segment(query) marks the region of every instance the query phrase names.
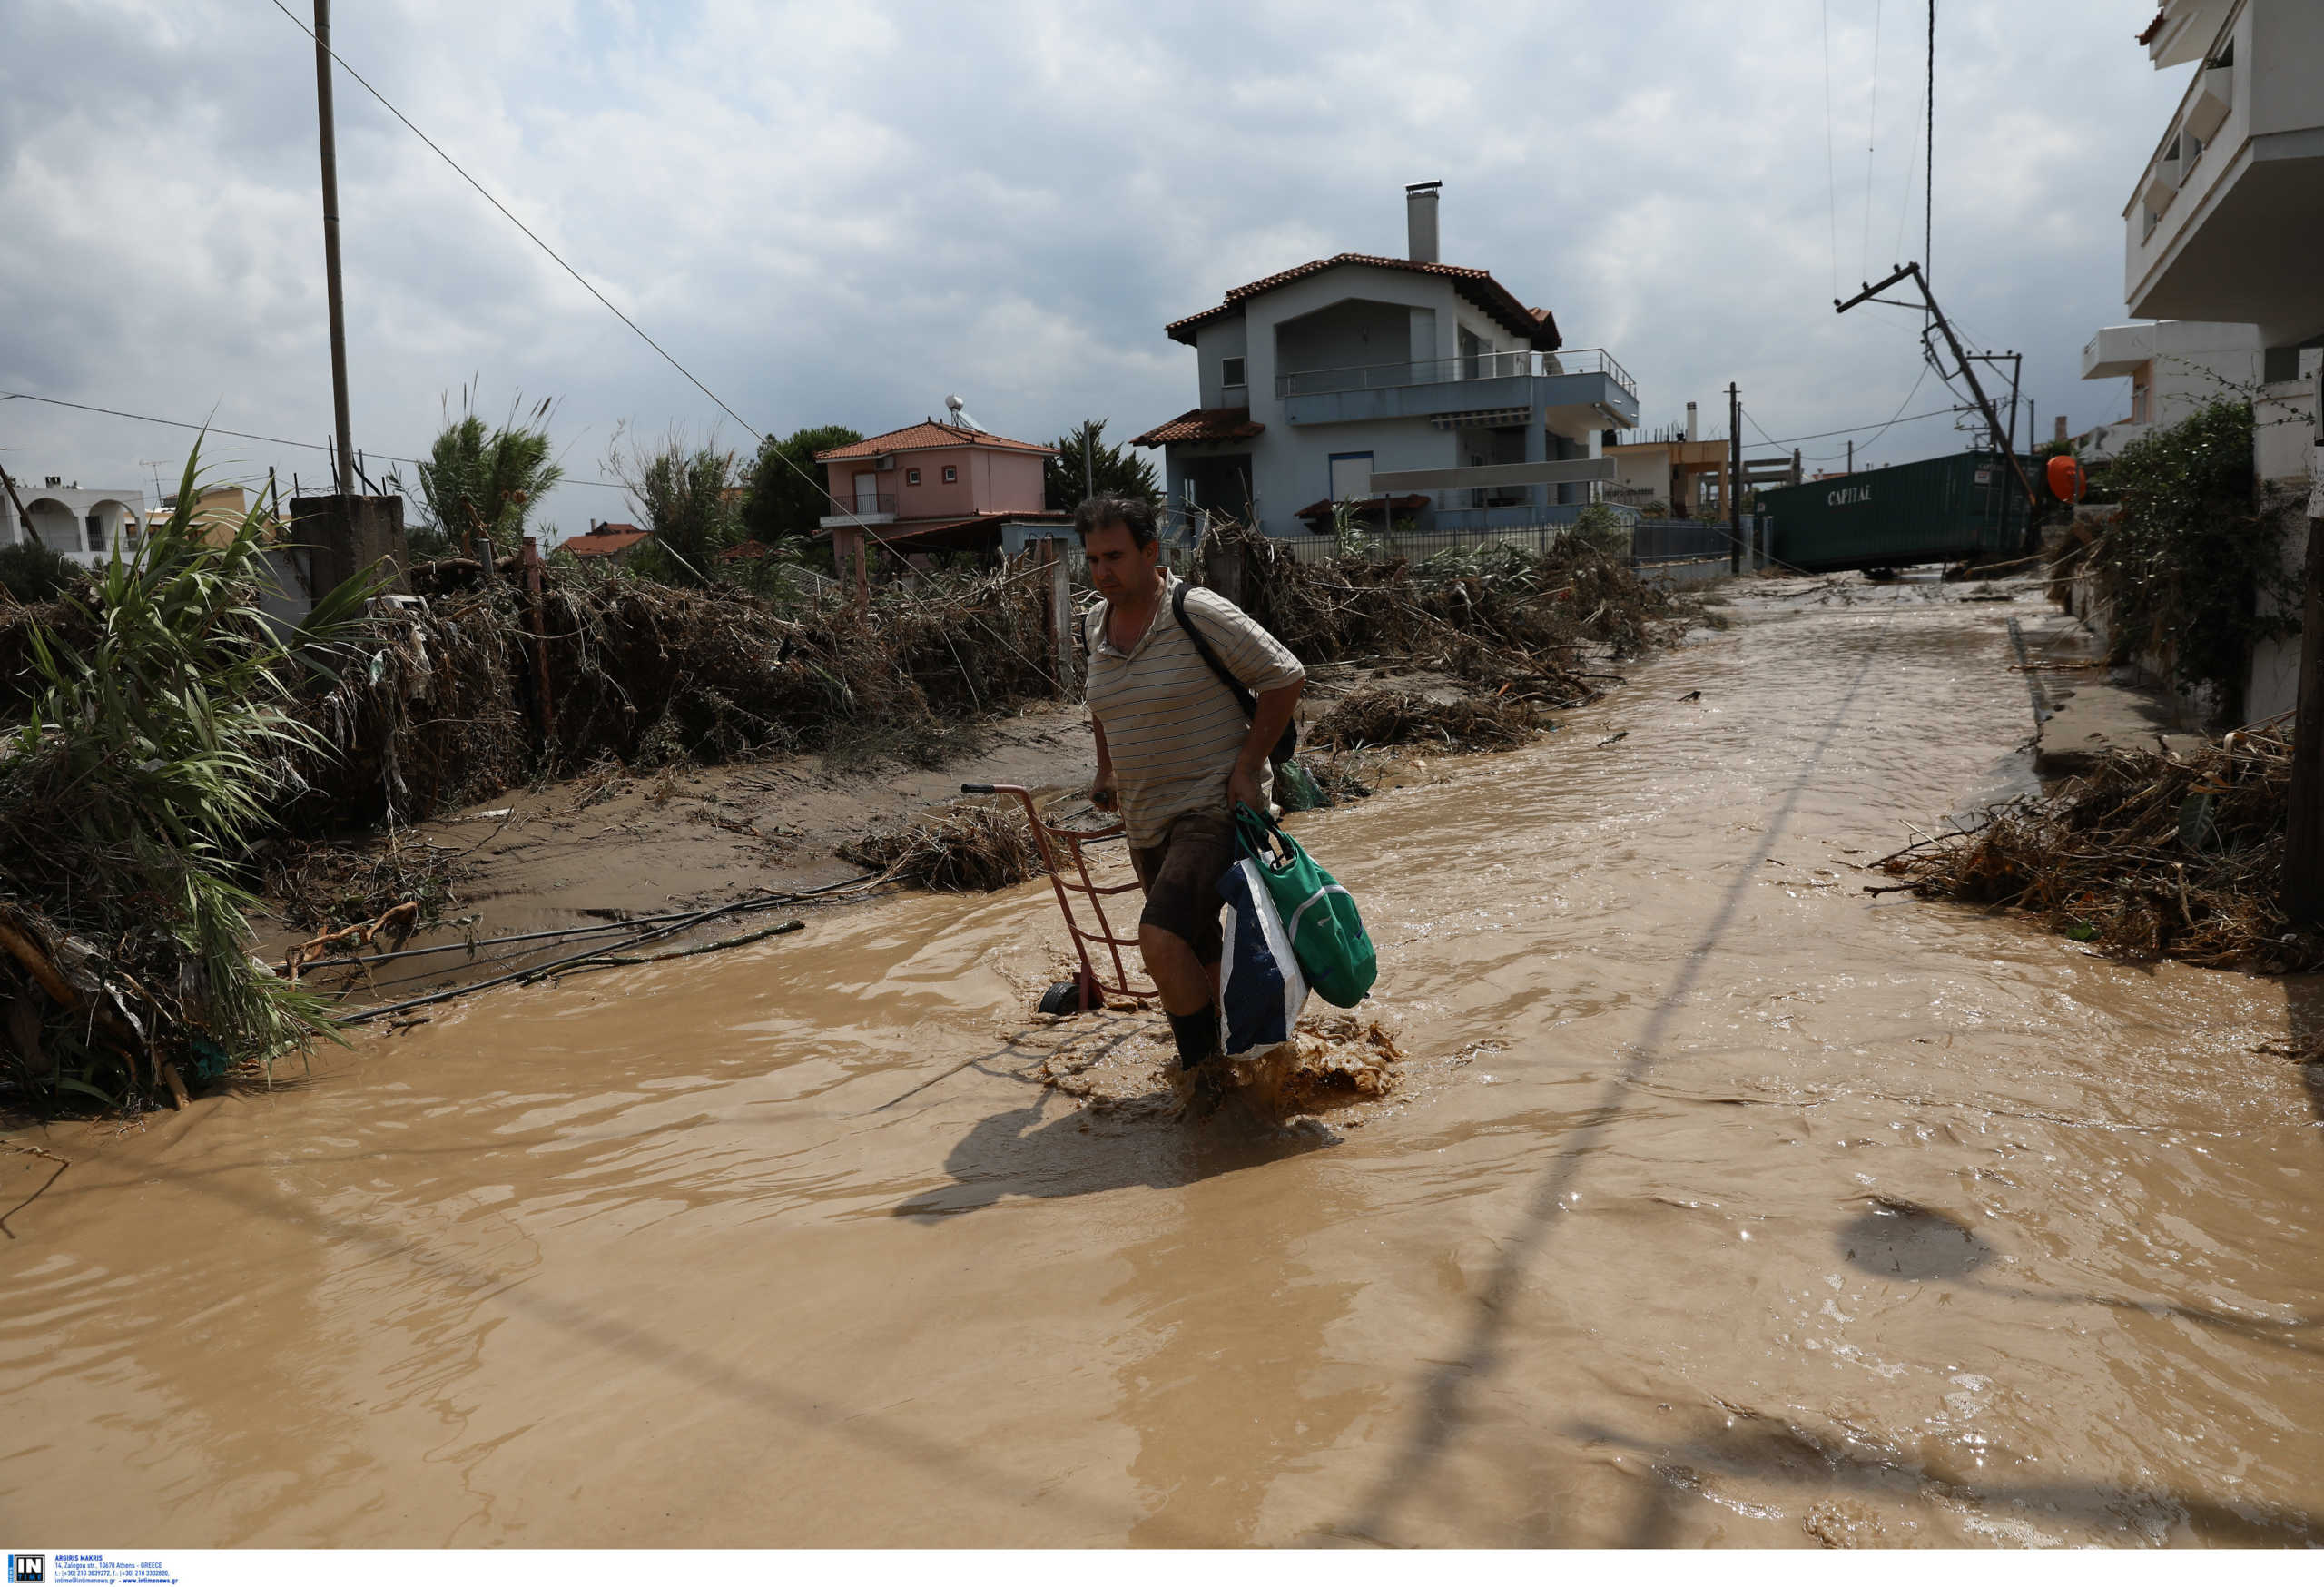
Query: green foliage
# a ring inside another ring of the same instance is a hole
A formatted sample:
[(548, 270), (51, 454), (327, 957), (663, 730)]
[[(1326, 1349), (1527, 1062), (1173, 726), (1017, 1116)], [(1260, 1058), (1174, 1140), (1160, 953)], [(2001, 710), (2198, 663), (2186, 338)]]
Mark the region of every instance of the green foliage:
[(39, 603), (84, 588), (90, 581), (86, 574), (63, 554), (34, 539), (0, 547), (0, 587), (17, 601), (28, 604)]
[(268, 514), (254, 508), (222, 543), (210, 544), (190, 517), (197, 497), (198, 446), (187, 463), (174, 513), (128, 558), (115, 551), (86, 595), (65, 596), (94, 643), (75, 649), (37, 626), (31, 644), (37, 685), (28, 721), (0, 744), (0, 893), (52, 927), (51, 937), (96, 944), (82, 961), (84, 997), (128, 1014), (148, 1056), (147, 1080), (140, 1081), (133, 1053), (114, 1057), (88, 1017), (53, 1010), (49, 1047), (61, 1062), (50, 1086), (113, 1099), (97, 1079), (125, 1061), (129, 1095), (153, 1079), (153, 1058), (202, 1072), (212, 1051), (267, 1060), (328, 1026), (320, 1000), (255, 963), (245, 913), (255, 901), (234, 879), (252, 840), (271, 824), (269, 804), (289, 784), (291, 756), (322, 749), (320, 737), (290, 715), (291, 690), (303, 671), (330, 672), (346, 659), (345, 641), (379, 585), (369, 573), (323, 596), (303, 628), (280, 638), (256, 609)]
[(533, 507), (565, 477), (563, 468), (552, 459), (547, 424), (555, 404), (545, 399), (527, 410), (513, 405), (509, 419), (492, 429), (472, 410), (473, 388), (463, 388), (463, 413), (456, 419), (449, 418), (430, 448), (429, 460), (418, 465), (421, 508), (427, 518), (416, 537), (434, 554), (468, 545), (480, 528), (502, 553), (516, 550)]
[(747, 538), (771, 543), (813, 537), (822, 518), (834, 511), (823, 488), (826, 469), (814, 460), (814, 453), (852, 444), (864, 439), (856, 431), (843, 425), (832, 424), (804, 428), (780, 440), (771, 435), (763, 439), (748, 470), (741, 517), (741, 530)]
[(2125, 448), (2112, 464), (2108, 482), (2119, 497), (2122, 516), (2090, 549), (2090, 564), (2113, 612), (2113, 636), (2119, 659), (2145, 649), (2166, 655), (2180, 684), (2214, 689), (2224, 715), (2237, 715), (2253, 644), (2297, 631), (2298, 593), (2281, 562), (2281, 522), (2255, 500), (2252, 409), (2247, 401), (2221, 400)]
[(1126, 446), (1108, 446), (1101, 439), (1108, 419), (1088, 419), (1056, 440), (1057, 455), (1048, 459), (1044, 470), (1045, 495), (1050, 509), (1068, 512), (1077, 509), (1085, 497), (1085, 448), (1088, 459), (1087, 473), (1098, 495), (1118, 495), (1160, 504), (1162, 492), (1155, 467)]
[(734, 484), (737, 469), (737, 454), (718, 449), (714, 443), (693, 446), (680, 431), (673, 430), (656, 443), (634, 445), (625, 449), (617, 433), (608, 467), (626, 487), (652, 538), (629, 553), (628, 571), (662, 583), (701, 586), (714, 581), (717, 553), (735, 542), (740, 531), (740, 512)]

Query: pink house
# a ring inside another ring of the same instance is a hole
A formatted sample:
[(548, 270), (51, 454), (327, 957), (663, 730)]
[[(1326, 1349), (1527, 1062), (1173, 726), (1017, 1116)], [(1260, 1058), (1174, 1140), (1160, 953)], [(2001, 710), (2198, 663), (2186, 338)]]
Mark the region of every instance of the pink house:
[(931, 419), (816, 454), (834, 506), (820, 521), (826, 531), (861, 527), (870, 538), (905, 551), (997, 548), (1013, 556), (1029, 537), (1056, 531), (1070, 516), (1045, 508), (1044, 466), (1055, 448)]

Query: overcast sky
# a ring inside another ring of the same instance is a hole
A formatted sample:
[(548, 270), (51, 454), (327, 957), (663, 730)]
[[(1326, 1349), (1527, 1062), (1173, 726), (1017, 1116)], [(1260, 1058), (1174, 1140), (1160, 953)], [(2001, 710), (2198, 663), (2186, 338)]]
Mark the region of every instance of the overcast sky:
[[(1918, 389), (1917, 317), (1874, 307), (1835, 317), (1833, 295), (1922, 251), (1925, 0), (1472, 0), (1434, 5), (1355, 3), (803, 5), (630, 0), (340, 0), (333, 36), (340, 55), (758, 430), (841, 421), (868, 433), (940, 414), (950, 391), (989, 429), (1040, 440), (1090, 415), (1124, 438), (1194, 405), (1194, 355), (1161, 331), (1240, 282), (1337, 251), (1403, 252), (1403, 183), (1443, 180), (1443, 258), (1490, 270), (1522, 301), (1552, 308), (1570, 347), (1607, 346), (1639, 380), (1645, 423), (1676, 420), (1692, 398), (1721, 434), (1730, 379), (1765, 435), (1783, 439), (1948, 405), (1934, 376)], [(271, 0), (5, 0), (0, 21), (0, 389), (320, 443), (331, 427), (310, 42)], [(2078, 350), (2094, 328), (2123, 318), (2122, 207), (2185, 83), (2132, 43), (2154, 0), (1941, 0), (1937, 36), (1934, 274), (1942, 301), (1979, 345), (2021, 350), (2043, 430), (2124, 417), (2126, 383), (2078, 381)], [(420, 452), (468, 380), (497, 419), (517, 396), (557, 398), (554, 432), (576, 478), (599, 478), (615, 426), (748, 438), (342, 73), (336, 95), (354, 435), (370, 455)], [(117, 485), (175, 478), (188, 433), (20, 400), (0, 400), (0, 458), (15, 474)], [(325, 475), (321, 453), (235, 440), (212, 453), (228, 476)], [(1961, 444), (1945, 418), (1897, 426), (1858, 458), (1903, 461)], [(618, 492), (571, 484), (547, 505), (565, 534), (629, 512)]]

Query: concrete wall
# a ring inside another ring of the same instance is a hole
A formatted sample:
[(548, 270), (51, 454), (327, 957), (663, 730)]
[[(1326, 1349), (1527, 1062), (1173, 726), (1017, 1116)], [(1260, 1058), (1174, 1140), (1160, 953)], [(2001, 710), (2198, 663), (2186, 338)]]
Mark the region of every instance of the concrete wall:
[[(2314, 481), (2317, 378), (2324, 350), (2302, 350), (2299, 366), (2305, 379), (2268, 385), (2255, 405), (2255, 469), (2260, 479), (2283, 494), (2285, 532), (2282, 547), (2285, 569), (2295, 590), (2304, 582), (2307, 545), (2306, 505)], [(2246, 692), (2245, 719), (2256, 721), (2296, 705), (2300, 641), (2298, 635), (2256, 646)]]
[(2239, 36), (2239, 88), (2248, 84), (2250, 106), (2249, 131), (2255, 136), (2324, 128), (2324, 7), (2312, 0), (2251, 0), (2235, 31), (2251, 42), (2248, 64), (2240, 58), (2242, 38)]

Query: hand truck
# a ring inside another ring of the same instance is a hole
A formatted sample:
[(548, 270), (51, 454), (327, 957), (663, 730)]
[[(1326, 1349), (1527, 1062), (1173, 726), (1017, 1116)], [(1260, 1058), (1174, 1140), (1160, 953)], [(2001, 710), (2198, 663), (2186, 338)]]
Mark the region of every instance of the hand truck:
[[(1106, 995), (1148, 1000), (1159, 995), (1152, 987), (1139, 988), (1130, 984), (1121, 950), (1138, 946), (1137, 936), (1117, 936), (1106, 917), (1102, 899), (1139, 891), (1137, 881), (1102, 886), (1092, 881), (1083, 852), (1087, 844), (1124, 835), (1121, 823), (1093, 832), (1064, 828), (1044, 822), (1029, 789), (1012, 784), (963, 784), (963, 794), (1010, 794), (1022, 805), (1078, 955), (1079, 967), (1076, 979), (1050, 984), (1038, 1006), (1043, 1014), (1071, 1015), (1103, 1008)], [(1095, 932), (1082, 930), (1069, 894), (1084, 894), (1098, 923)], [(1088, 944), (1103, 943), (1114, 974), (1112, 981), (1103, 981), (1096, 971)], [(1059, 862), (1060, 845), (1078, 880), (1068, 880), (1067, 867)]]

